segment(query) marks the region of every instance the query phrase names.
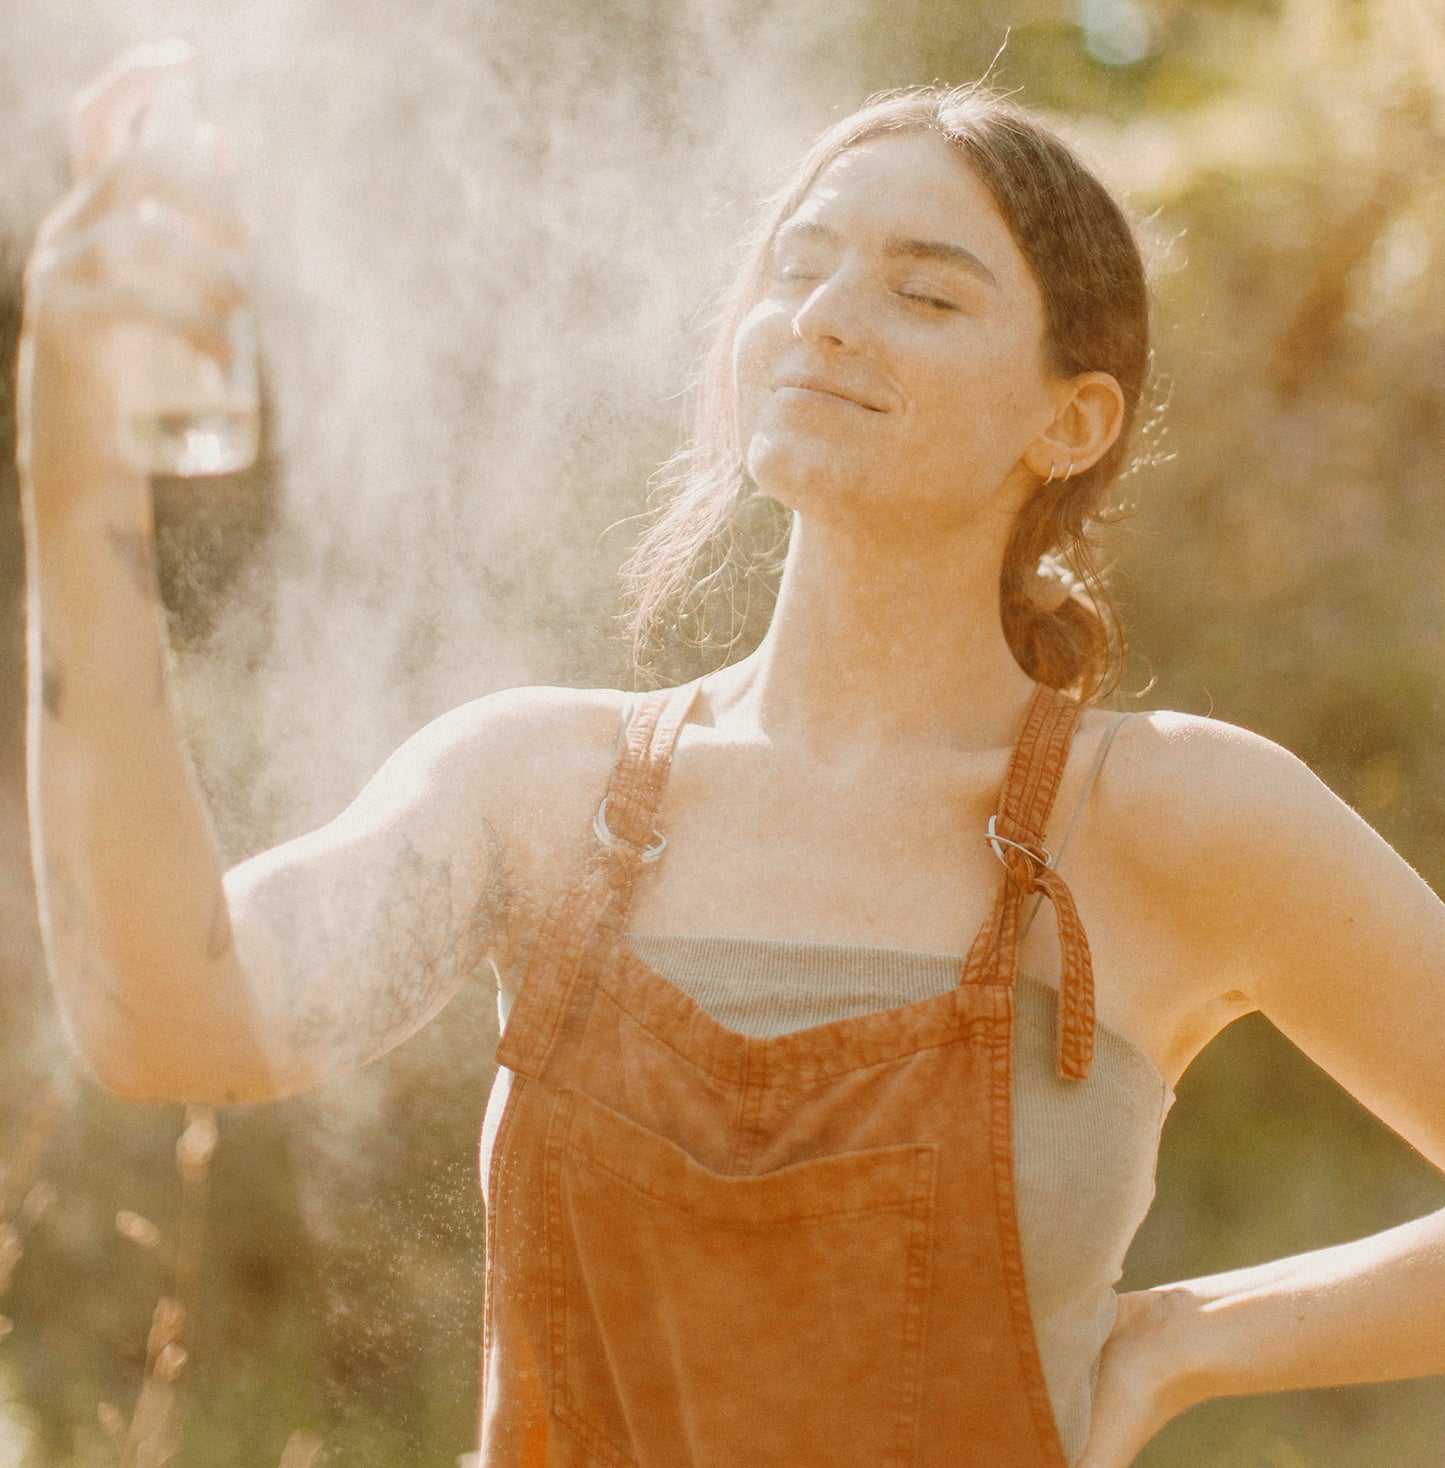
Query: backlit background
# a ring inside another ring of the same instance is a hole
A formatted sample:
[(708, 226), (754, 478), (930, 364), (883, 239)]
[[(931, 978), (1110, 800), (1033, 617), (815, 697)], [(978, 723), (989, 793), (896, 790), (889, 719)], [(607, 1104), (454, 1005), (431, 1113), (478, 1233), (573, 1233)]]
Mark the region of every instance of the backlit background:
[[(613, 579), (646, 507), (648, 476), (677, 443), (700, 329), (751, 207), (817, 130), (883, 87), (992, 76), (1055, 119), (1132, 206), (1150, 251), (1156, 294), (1157, 413), (1111, 546), (1132, 649), (1121, 707), (1176, 707), (1248, 725), (1296, 750), (1442, 891), (1445, 862), (1445, 13), (1436, 0), (277, 0), (0, 0), (0, 370), (12, 371), (21, 267), (40, 215), (63, 187), (65, 101), (122, 43), (179, 32), (199, 49), (208, 111), (231, 136), (258, 231), (258, 306), (268, 389), (267, 444), (256, 471), (221, 482), (157, 484), (163, 583), (187, 728), (228, 856), (235, 859), (329, 819), (406, 734), (455, 703), (520, 682), (628, 685), (633, 674), (614, 616)], [(428, 1031), (376, 1068), (305, 1099), (218, 1115), (117, 1104), (75, 1069), (52, 1007), (40, 958), (24, 823), (20, 550), (7, 374), (0, 430), (0, 1225), (0, 1468), (176, 1463), (192, 1468), (449, 1465), (474, 1443), (482, 1247), (475, 1151), (496, 1033), (492, 995), (478, 979)], [(1157, 1204), (1130, 1258), (1129, 1286), (1211, 1271), (1352, 1237), (1445, 1204), (1445, 1182), (1255, 1018), (1231, 1027), (1186, 1076), (1166, 1133)], [(1148, 1468), (1441, 1468), (1445, 1381), (1208, 1404), (1172, 1425), (1140, 1461)], [(154, 1310), (177, 1292), (193, 1308), (182, 1361)]]

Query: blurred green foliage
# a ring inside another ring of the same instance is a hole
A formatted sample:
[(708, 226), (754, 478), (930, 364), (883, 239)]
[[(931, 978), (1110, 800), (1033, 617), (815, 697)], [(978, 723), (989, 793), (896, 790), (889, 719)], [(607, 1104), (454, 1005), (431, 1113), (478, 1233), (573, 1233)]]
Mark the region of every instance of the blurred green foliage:
[[(1203, 711), (1270, 735), (1301, 755), (1440, 889), (1445, 869), (1445, 507), (1440, 467), (1445, 427), (1445, 26), (1430, 0), (948, 0), (865, 0), (844, 32), (830, 25), (799, 61), (841, 108), (884, 86), (991, 75), (1055, 117), (1129, 200), (1155, 253), (1157, 418), (1126, 493), (1138, 501), (1113, 538), (1132, 659), (1120, 705)], [(480, 982), (419, 1038), (373, 1070), (308, 1099), (223, 1115), (211, 1177), (191, 1363), (182, 1379), (183, 1464), (238, 1468), (277, 1463), (293, 1430), (314, 1432), (336, 1465), (446, 1464), (472, 1444), (483, 1228), (474, 1161), (496, 1023)], [(34, 1438), (32, 1463), (70, 1467), (114, 1461), (96, 1407), (129, 1413), (141, 1385), (152, 1306), (172, 1287), (165, 1254), (119, 1237), (113, 1218), (130, 1209), (170, 1236), (179, 1225), (178, 1110), (123, 1107), (73, 1078), (45, 989), (32, 910), (8, 897), (0, 972), (0, 1157), (12, 1165), (0, 1206), (14, 1211), (35, 1177), (45, 1181), (3, 1309), (15, 1325), (0, 1347), (0, 1439), (8, 1414)], [(1185, 1077), (1166, 1135), (1156, 1205), (1131, 1254), (1126, 1285), (1207, 1272), (1376, 1230), (1445, 1202), (1440, 1177), (1257, 1018), (1234, 1025)], [(1172, 1424), (1140, 1460), (1148, 1468), (1197, 1463), (1229, 1468), (1431, 1468), (1443, 1462), (1445, 1383), (1430, 1381), (1206, 1405)], [(236, 570), (270, 528), (270, 471), (201, 496), (160, 487), (163, 576), (184, 681)], [(6, 590), (0, 673), (0, 872), (5, 892), (27, 891), (22, 772), (19, 536), (10, 492), (0, 518), (0, 577)], [(560, 675), (596, 682), (620, 677), (603, 573), (579, 574), (571, 603), (530, 608), (557, 629)], [(618, 505), (636, 508), (650, 464), (640, 460), (595, 489), (576, 542), (584, 558)], [(12, 363), (22, 239), (4, 248), (0, 338)], [(29, 1180), (14, 1167), (45, 1121), (30, 1104), (55, 1074), (62, 1098)], [(591, 31), (626, 23), (638, 49), (617, 65), (654, 66), (634, 14), (590, 6)], [(815, 0), (738, 0), (733, 25), (785, 9), (806, 26)]]

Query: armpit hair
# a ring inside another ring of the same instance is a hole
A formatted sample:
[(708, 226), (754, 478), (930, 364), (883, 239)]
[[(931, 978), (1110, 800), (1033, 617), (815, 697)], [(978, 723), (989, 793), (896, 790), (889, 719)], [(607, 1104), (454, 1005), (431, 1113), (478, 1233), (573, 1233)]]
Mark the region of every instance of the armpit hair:
[[(292, 1015), (287, 1042), (299, 1052), (324, 1051), (345, 1065), (374, 1059), (418, 1028), (443, 1000), (487, 963), (493, 945), (507, 924), (514, 897), (504, 844), (493, 826), (483, 822), (488, 878), (486, 887), (468, 912), (453, 909), (451, 858), (427, 858), (404, 833), (398, 836), (394, 856), (386, 863), (375, 863), (348, 886), (344, 909), (302, 870), (261, 898), (279, 951), (285, 955), (281, 983)], [(345, 972), (337, 959), (348, 955)]]

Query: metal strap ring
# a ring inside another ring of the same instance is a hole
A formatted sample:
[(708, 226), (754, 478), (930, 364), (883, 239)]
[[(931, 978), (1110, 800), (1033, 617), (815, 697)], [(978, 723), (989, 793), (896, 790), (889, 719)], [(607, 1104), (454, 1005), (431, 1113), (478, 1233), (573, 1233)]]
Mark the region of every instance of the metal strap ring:
[[(607, 797), (604, 797), (594, 818), (593, 828), (600, 842), (610, 848), (623, 844), (611, 832), (606, 820)], [(640, 852), (641, 861), (648, 863), (658, 860), (667, 844), (667, 838), (655, 830), (651, 833), (655, 840), (655, 844), (650, 845)]]
[(1019, 851), (1041, 866), (1052, 870), (1054, 857), (1045, 847), (1031, 847), (998, 834), (996, 828), (997, 814), (989, 818), (985, 840), (989, 842), (998, 858), (1003, 864), (1007, 865), (1007, 859), (1003, 847), (1007, 846)]

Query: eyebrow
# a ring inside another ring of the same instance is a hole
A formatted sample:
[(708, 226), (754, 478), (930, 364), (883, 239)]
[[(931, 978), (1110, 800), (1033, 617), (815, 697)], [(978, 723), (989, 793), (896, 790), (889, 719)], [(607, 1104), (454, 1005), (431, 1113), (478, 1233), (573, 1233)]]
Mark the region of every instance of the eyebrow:
[[(995, 286), (999, 284), (994, 273), (972, 250), (950, 242), (896, 237), (884, 241), (883, 254), (890, 258), (909, 258), (936, 261), (955, 266)], [(820, 224), (802, 221), (781, 226), (775, 236), (775, 244), (794, 238), (815, 239), (828, 244), (838, 244), (841, 238), (836, 231)]]

